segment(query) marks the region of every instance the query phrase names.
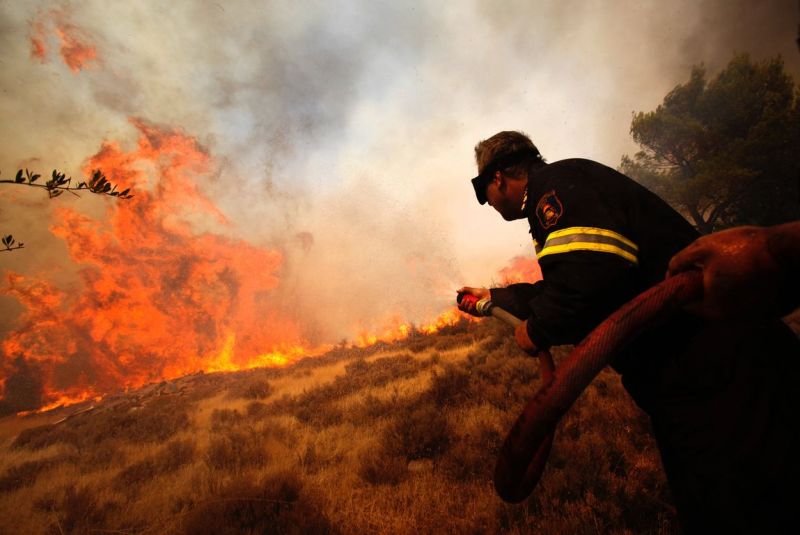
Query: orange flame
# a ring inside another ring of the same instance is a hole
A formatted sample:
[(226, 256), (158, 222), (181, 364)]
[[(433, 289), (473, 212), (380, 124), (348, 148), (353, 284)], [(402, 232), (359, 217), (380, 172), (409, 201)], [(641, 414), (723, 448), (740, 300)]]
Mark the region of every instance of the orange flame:
[(46, 63), (47, 49), (46, 43), (47, 31), (47, 22), (50, 21), (54, 27), (54, 33), (58, 37), (60, 44), (59, 52), (62, 59), (72, 72), (76, 73), (90, 66), (92, 62), (98, 61), (98, 54), (95, 46), (91, 44), (82, 30), (68, 20), (68, 13), (64, 10), (54, 9), (44, 14), (40, 14), (39, 18), (31, 22), (31, 54), (34, 58)]
[(516, 256), (509, 261), (509, 265), (499, 270), (498, 274), (503, 285), (521, 282), (528, 282), (532, 283), (543, 279), (542, 272), (537, 260), (535, 258), (526, 256)]
[(380, 342), (389, 343), (405, 339), (415, 332), (429, 335), (434, 334), (447, 327), (451, 327), (463, 322), (477, 321), (477, 319), (460, 312), (456, 307), (452, 307), (434, 318), (417, 326), (411, 323), (402, 321), (396, 316), (391, 318), (384, 323), (384, 327), (375, 332), (369, 332), (362, 330), (353, 341), (353, 345), (357, 347), (366, 347)]
[[(201, 370), (228, 370), (267, 365), (283, 365), (311, 352), (302, 336), (300, 327), (270, 306), (271, 291), (278, 285), (283, 256), (280, 251), (258, 248), (246, 242), (207, 232), (198, 234), (186, 217), (200, 215), (227, 226), (225, 216), (197, 189), (195, 178), (210, 168), (210, 157), (194, 139), (183, 133), (131, 119), (141, 134), (137, 148), (129, 153), (109, 141), (86, 163), (86, 170), (101, 168), (121, 188), (136, 187), (134, 198), (109, 205), (106, 222), (94, 220), (70, 208), (60, 207), (50, 231), (66, 241), (71, 259), (83, 266), (80, 275), (85, 290), (72, 300), (44, 280), (31, 280), (16, 274), (8, 275), (4, 292), (17, 298), (27, 309), (20, 328), (2, 342), (4, 378), (20, 372), (15, 359), (21, 358), (40, 375), (43, 388), (42, 403), (51, 403), (64, 396), (76, 399)], [(155, 172), (153, 177), (141, 170), (149, 165)]]
[(32, 57), (44, 62), (46, 61), (47, 48), (45, 43), (46, 37), (46, 32), (44, 24), (39, 21), (32, 22), (31, 49), (31, 53)]
[[(119, 189), (132, 188), (133, 198), (108, 203), (105, 218), (95, 219), (61, 204), (49, 230), (65, 241), (71, 259), (79, 265), (80, 291), (66, 293), (44, 279), (8, 273), (0, 292), (15, 298), (27, 309), (19, 319), (20, 327), (0, 342), (0, 411), (49, 408), (198, 371), (232, 371), (265, 366), (284, 366), (307, 356), (314, 356), (331, 349), (333, 345), (309, 345), (301, 325), (280, 311), (277, 295), (284, 254), (216, 233), (198, 231), (196, 222), (202, 218), (204, 229), (211, 222), (226, 232), (231, 226), (224, 214), (197, 188), (197, 177), (213, 168), (211, 157), (195, 139), (183, 132), (131, 118), (140, 135), (137, 146), (128, 152), (109, 140), (85, 163), (84, 172), (100, 168)], [(468, 319), (453, 308), (418, 327), (394, 317), (374, 333), (362, 331), (352, 344), (360, 346), (403, 339), (415, 332), (430, 334)], [(22, 391), (36, 391), (32, 398), (10, 404), (10, 397)]]
[(88, 63), (97, 60), (97, 53), (95, 47), (80, 39), (79, 33), (74, 26), (67, 24), (62, 24), (55, 29), (61, 43), (60, 52), (62, 58), (69, 68), (75, 73), (86, 67)]

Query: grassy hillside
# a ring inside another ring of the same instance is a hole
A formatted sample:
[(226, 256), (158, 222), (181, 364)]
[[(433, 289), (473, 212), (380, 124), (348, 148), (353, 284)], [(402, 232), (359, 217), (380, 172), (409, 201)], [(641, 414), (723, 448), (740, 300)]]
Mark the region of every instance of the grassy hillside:
[[(495, 533), (674, 533), (675, 521), (654, 441), (649, 436), (647, 419), (626, 396), (615, 373), (605, 370), (582, 396), (559, 427), (549, 465), (536, 492), (522, 505), (506, 505), (493, 493), (492, 478), (496, 454), (505, 435), (522, 406), (540, 384), (536, 362), (517, 349), (507, 327), (489, 319), (478, 324), (465, 324), (437, 334), (364, 349), (341, 349), (287, 368), (224, 374), (200, 374), (106, 398), (87, 411), (89, 404), (26, 417), (0, 419), (0, 533)], [(557, 361), (565, 356), (566, 349), (553, 352)]]

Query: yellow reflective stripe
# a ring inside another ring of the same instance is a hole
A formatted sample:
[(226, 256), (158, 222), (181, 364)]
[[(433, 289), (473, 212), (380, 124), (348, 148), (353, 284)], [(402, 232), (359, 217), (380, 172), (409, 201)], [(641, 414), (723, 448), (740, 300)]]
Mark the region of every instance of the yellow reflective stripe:
[(548, 236), (547, 240), (576, 234), (590, 234), (603, 236), (615, 239), (638, 251), (638, 246), (621, 234), (609, 230), (590, 227), (571, 227), (551, 232)]
[(539, 259), (549, 255), (582, 250), (611, 253), (620, 256), (633, 263), (638, 265), (638, 260), (636, 256), (621, 248), (613, 245), (607, 244), (584, 242), (573, 242), (567, 244), (550, 246), (546, 247), (537, 255)]
[(533, 245), (534, 249), (537, 254), (538, 255), (542, 249), (536, 239), (533, 239)]

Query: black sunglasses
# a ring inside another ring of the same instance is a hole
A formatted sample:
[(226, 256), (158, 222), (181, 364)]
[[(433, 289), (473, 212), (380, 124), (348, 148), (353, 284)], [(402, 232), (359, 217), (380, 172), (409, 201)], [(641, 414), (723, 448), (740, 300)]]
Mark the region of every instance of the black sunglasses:
[(519, 163), (527, 157), (532, 156), (537, 158), (541, 158), (540, 154), (537, 149), (524, 148), (496, 158), (489, 163), (479, 175), (471, 180), (478, 202), (482, 205), (487, 202), (486, 190), (494, 177), (495, 171), (502, 170)]

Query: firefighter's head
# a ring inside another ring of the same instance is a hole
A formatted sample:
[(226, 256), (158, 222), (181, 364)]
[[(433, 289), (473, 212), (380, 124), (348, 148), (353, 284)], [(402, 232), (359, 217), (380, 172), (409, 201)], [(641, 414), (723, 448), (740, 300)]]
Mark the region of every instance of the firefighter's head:
[(515, 131), (504, 131), (476, 144), (475, 153), (479, 175), (471, 180), (480, 204), (489, 203), (507, 221), (526, 217), (522, 208), (528, 177), (528, 170), (545, 164), (543, 158), (528, 136), (523, 133)]

